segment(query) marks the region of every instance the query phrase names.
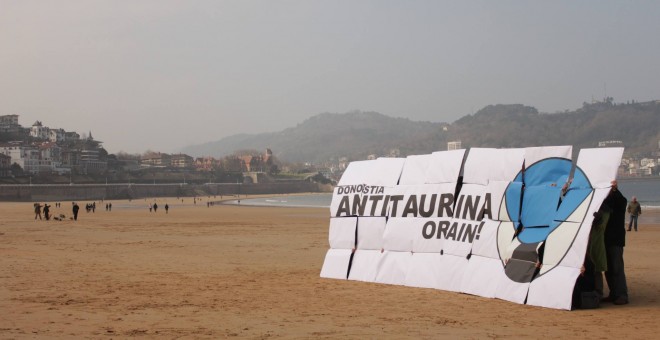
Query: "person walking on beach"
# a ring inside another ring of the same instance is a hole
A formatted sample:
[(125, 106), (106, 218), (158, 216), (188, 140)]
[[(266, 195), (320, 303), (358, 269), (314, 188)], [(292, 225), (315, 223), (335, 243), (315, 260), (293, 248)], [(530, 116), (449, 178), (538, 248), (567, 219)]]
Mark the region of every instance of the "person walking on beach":
[(165, 208), (166, 213), (167, 215), (169, 208), (169, 206), (166, 202), (164, 209)]
[(37, 218), (37, 216), (40, 220), (42, 219), (41, 212), (42, 207), (41, 207), (40, 203), (34, 203), (35, 221)]
[(158, 205), (156, 204), (158, 203), (154, 203), (153, 207), (154, 211), (154, 213), (157, 212)]
[(633, 196), (632, 201), (628, 203), (627, 210), (627, 211), (630, 215), (630, 222), (629, 222), (627, 231), (631, 231), (632, 228), (634, 223), (634, 229), (636, 233), (638, 230), (638, 218), (641, 213), (642, 213), (640, 204), (635, 196)]
[(610, 216), (605, 229), (605, 241), (607, 261), (607, 269), (605, 276), (609, 290), (609, 296), (602, 301), (607, 302), (612, 302), (617, 305), (623, 305), (629, 303), (626, 278), (624, 268), (623, 252), (625, 245), (625, 236), (626, 232), (625, 223), (625, 217), (627, 200), (618, 189), (617, 181), (612, 181), (612, 186), (609, 194), (603, 203), (611, 209)]
[(44, 204), (43, 213), (44, 211), (44, 216), (47, 221), (50, 219), (50, 205), (46, 204)]
[(77, 221), (78, 214), (79, 210), (79, 208), (78, 204), (74, 202), (73, 204), (72, 211), (74, 220)]

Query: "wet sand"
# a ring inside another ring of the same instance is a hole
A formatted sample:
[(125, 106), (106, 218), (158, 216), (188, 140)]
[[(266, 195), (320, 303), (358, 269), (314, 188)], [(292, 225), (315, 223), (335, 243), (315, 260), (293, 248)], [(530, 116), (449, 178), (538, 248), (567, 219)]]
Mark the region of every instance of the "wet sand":
[[(319, 274), (328, 246), (328, 210), (312, 208), (278, 208), (218, 205), (207, 207), (205, 201), (193, 205), (192, 200), (158, 199), (158, 213), (150, 213), (144, 200), (129, 202), (113, 201), (113, 212), (108, 212), (99, 204), (94, 214), (81, 211), (78, 221), (35, 221), (31, 203), (0, 203), (0, 338), (122, 338), (132, 336), (172, 338), (280, 337), (287, 338), (493, 338), (505, 337), (558, 338), (654, 338), (660, 331), (660, 227), (657, 223), (660, 211), (645, 211), (640, 220), (640, 232), (628, 234), (625, 257), (631, 303), (624, 306), (605, 305), (595, 310), (562, 311), (515, 304), (499, 300), (435, 290), (337, 280), (321, 279)], [(70, 215), (71, 202), (62, 202), (62, 208), (52, 212)], [(172, 206), (167, 215), (163, 208), (166, 201)]]

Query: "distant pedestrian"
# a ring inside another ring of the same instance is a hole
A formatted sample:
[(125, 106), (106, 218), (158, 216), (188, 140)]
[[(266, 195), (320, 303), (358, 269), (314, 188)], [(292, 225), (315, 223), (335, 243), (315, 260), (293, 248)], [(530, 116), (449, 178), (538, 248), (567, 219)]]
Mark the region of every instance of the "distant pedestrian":
[(169, 206), (166, 202), (164, 209), (165, 208), (166, 213), (167, 215), (169, 208)]
[(50, 205), (46, 204), (44, 204), (43, 213), (44, 211), (44, 216), (47, 221), (50, 219)]
[(638, 230), (638, 220), (639, 214), (640, 216), (642, 212), (640, 203), (637, 200), (636, 196), (632, 196), (632, 201), (628, 203), (627, 210), (627, 211), (630, 215), (630, 220), (627, 231), (631, 231), (634, 223), (634, 229), (636, 233)]
[(35, 221), (37, 218), (37, 217), (41, 220), (42, 218), (41, 213), (42, 205), (41, 207), (40, 203), (34, 203)]
[(112, 203), (109, 203), (109, 211), (113, 210), (112, 209)]
[(153, 208), (152, 204), (149, 204), (149, 210), (151, 213)]
[(157, 212), (158, 205), (156, 204), (158, 203), (154, 203), (153, 207), (154, 211), (154, 213)]
[(109, 211), (109, 206), (106, 202), (105, 206), (105, 210), (108, 211)]
[(77, 203), (73, 202), (72, 213), (73, 211), (73, 217), (76, 222), (77, 220), (79, 209), (79, 207)]

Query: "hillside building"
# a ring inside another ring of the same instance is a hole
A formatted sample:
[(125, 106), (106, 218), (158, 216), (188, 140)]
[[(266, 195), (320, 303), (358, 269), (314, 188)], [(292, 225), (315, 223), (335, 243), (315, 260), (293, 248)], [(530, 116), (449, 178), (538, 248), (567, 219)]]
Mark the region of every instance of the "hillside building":
[(23, 128), (19, 125), (18, 120), (18, 115), (3, 115), (1, 116), (0, 117), (0, 132), (5, 133), (10, 133), (15, 134), (19, 132)]
[(212, 157), (197, 157), (194, 162), (194, 166), (197, 171), (212, 171), (219, 166), (219, 161)]
[(142, 157), (140, 161), (140, 167), (159, 167), (163, 168), (171, 166), (171, 156), (168, 154), (157, 152), (159, 153), (153, 153), (147, 154)]
[(49, 141), (58, 143), (63, 142), (66, 140), (66, 132), (62, 129), (50, 129), (48, 139)]
[(0, 177), (10, 177), (11, 175), (11, 157), (4, 154), (0, 154)]
[(80, 155), (78, 167), (78, 171), (83, 174), (102, 173), (106, 171), (107, 167), (107, 162), (100, 159), (100, 151), (95, 148), (85, 148), (80, 150)]
[(616, 140), (611, 140), (607, 141), (599, 141), (598, 143), (598, 147), (623, 147), (624, 145), (622, 141)]
[(40, 161), (40, 152), (35, 146), (23, 145), (19, 143), (9, 143), (0, 145), (0, 153), (10, 157), (11, 164), (15, 163), (21, 167), (25, 173), (38, 174), (42, 165)]
[(458, 150), (462, 149), (462, 143), (459, 139), (458, 141), (451, 141), (447, 143), (447, 150)]
[(35, 138), (44, 139), (49, 139), (50, 135), (50, 129), (47, 127), (43, 126), (42, 122), (40, 121), (36, 121), (32, 126), (30, 130), (30, 136)]
[(176, 168), (192, 168), (194, 163), (194, 159), (190, 156), (185, 154), (181, 154), (173, 155), (171, 156), (170, 165), (171, 167)]
[(11, 126), (19, 126), (18, 121), (18, 115), (1, 115), (0, 118), (0, 126), (6, 126), (4, 125)]
[(61, 148), (54, 142), (45, 142), (38, 145), (38, 148), (40, 152), (40, 158), (44, 160), (48, 160), (52, 162), (61, 163)]
[(251, 155), (243, 155), (245, 156), (240, 156), (238, 157), (241, 163), (241, 171), (245, 172), (249, 172), (253, 171), (252, 168), (253, 160), (255, 157)]

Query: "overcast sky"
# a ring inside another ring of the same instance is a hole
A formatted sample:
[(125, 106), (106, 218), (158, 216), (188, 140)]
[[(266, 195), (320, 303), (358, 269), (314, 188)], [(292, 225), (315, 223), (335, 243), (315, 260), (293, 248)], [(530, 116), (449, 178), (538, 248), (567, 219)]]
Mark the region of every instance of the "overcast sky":
[(142, 153), (148, 149), (175, 153), (184, 146), (217, 140), (230, 134), (280, 131), (322, 112), (376, 111), (389, 116), (448, 123), (491, 104), (526, 104), (545, 112), (577, 109), (584, 102), (610, 95), (617, 101), (660, 99), (660, 1), (336, 1), (87, 1), (0, 1), (0, 114), (18, 114), (21, 125), (30, 126), (39, 119), (48, 127), (93, 134), (109, 152)]

